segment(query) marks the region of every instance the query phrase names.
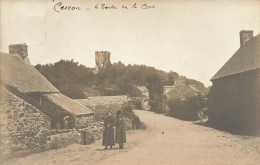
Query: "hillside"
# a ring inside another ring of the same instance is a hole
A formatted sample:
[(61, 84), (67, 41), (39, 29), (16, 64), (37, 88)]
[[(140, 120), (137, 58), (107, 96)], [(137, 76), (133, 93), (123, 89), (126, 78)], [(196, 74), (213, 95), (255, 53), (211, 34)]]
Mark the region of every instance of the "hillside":
[[(157, 69), (153, 67), (142, 65), (125, 65), (120, 62), (115, 63), (108, 67), (99, 71), (98, 73), (94, 73), (92, 68), (87, 67), (78, 63), (73, 60), (61, 60), (53, 64), (49, 64), (43, 65), (39, 64), (34, 67), (39, 71), (58, 89), (64, 94), (74, 99), (79, 99), (86, 98), (90, 96), (103, 96), (122, 95), (126, 95), (132, 97), (142, 96), (141, 92), (137, 88), (136, 86), (146, 86), (150, 93), (151, 105), (156, 108), (160, 105), (161, 99), (161, 95), (163, 91), (163, 86), (168, 85), (173, 85), (175, 80), (178, 80), (179, 74), (173, 71), (169, 72), (162, 71)], [(191, 79), (185, 78), (187, 79), (186, 83), (189, 85), (197, 85), (201, 91), (206, 90), (204, 84), (198, 81)]]

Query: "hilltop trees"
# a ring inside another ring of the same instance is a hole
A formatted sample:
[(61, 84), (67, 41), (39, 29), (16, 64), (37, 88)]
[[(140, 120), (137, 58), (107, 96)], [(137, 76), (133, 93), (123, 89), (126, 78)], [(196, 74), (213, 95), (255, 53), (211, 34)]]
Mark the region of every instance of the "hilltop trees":
[[(146, 86), (149, 91), (151, 108), (153, 111), (160, 112), (161, 109), (163, 86), (168, 85), (173, 85), (175, 80), (177, 80), (179, 76), (177, 73), (172, 71), (168, 73), (154, 68), (149, 66), (141, 65), (125, 65), (120, 61), (111, 65), (105, 69), (101, 69), (98, 73), (94, 74), (94, 69), (85, 66), (78, 63), (73, 60), (61, 60), (53, 64), (47, 64), (43, 65), (39, 64), (34, 67), (39, 71), (59, 90), (64, 94), (74, 99), (85, 98), (89, 96), (106, 95), (127, 95), (131, 97), (135, 97), (142, 96), (141, 92), (137, 88), (136, 86)], [(203, 84), (199, 82), (194, 80), (188, 79), (187, 83), (194, 83), (200, 85), (201, 88), (205, 88)]]
[(84, 94), (83, 91), (85, 86), (90, 83), (94, 80), (94, 75), (91, 69), (83, 65), (81, 65), (77, 62), (74, 62), (74, 60), (60, 60), (60, 61), (53, 64), (40, 65), (40, 64), (36, 65), (35, 68), (40, 72), (58, 89), (64, 94), (72, 98), (84, 98)]

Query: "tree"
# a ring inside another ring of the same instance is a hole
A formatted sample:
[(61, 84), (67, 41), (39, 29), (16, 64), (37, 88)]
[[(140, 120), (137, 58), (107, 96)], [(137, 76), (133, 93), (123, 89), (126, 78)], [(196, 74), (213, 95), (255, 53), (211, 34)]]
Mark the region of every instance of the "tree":
[(168, 85), (170, 86), (174, 85), (174, 81), (175, 83), (174, 78), (174, 72), (172, 71), (171, 70), (168, 74)]
[(151, 74), (147, 76), (147, 82), (146, 86), (149, 91), (150, 102), (151, 108), (152, 111), (159, 112), (159, 113), (162, 112), (162, 106), (161, 108), (162, 102), (162, 98), (163, 88), (162, 81), (159, 76), (159, 75), (155, 73), (151, 73)]
[(184, 100), (177, 99), (169, 100), (168, 104), (170, 111), (169, 110), (169, 115), (183, 120), (197, 120), (200, 118), (199, 113), (204, 111), (203, 110), (206, 108), (206, 102), (204, 98), (202, 97), (198, 95), (198, 96), (191, 97), (185, 100)]
[(43, 65), (38, 64), (34, 67), (44, 76), (59, 90), (64, 94), (70, 97), (75, 99), (78, 98), (83, 98), (85, 97), (84, 92), (84, 88), (87, 84), (93, 80), (93, 78), (94, 74), (92, 73), (91, 69), (79, 64), (78, 62), (74, 62), (73, 58), (72, 60), (60, 60), (60, 61), (53, 64), (49, 64)]
[[(163, 86), (168, 85), (173, 85), (175, 80), (178, 78), (178, 73), (171, 71), (168, 73), (157, 69), (153, 67), (142, 65), (124, 65), (121, 61), (110, 65), (106, 68), (102, 69), (96, 74), (93, 73), (93, 69), (87, 67), (76, 62), (72, 59), (73, 60), (61, 60), (53, 64), (46, 64), (44, 65), (38, 64), (34, 67), (40, 72), (59, 90), (64, 94), (74, 99), (79, 98), (86, 98), (87, 96), (106, 95), (126, 95), (135, 97), (142, 96), (141, 92), (137, 88), (136, 86), (146, 86), (149, 90), (151, 100), (152, 110), (160, 112), (161, 108), (161, 99), (163, 91)], [(85, 91), (89, 92), (86, 95)]]

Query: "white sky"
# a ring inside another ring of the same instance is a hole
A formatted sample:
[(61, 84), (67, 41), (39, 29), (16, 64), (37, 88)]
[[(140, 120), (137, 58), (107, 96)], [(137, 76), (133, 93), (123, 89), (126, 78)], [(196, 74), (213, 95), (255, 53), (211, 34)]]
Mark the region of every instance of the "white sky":
[[(97, 50), (106, 50), (111, 52), (111, 61), (116, 62), (121, 61), (125, 64), (143, 64), (167, 71), (173, 70), (181, 75), (201, 81), (207, 86), (211, 84), (210, 79), (220, 68), (235, 52), (239, 47), (239, 34), (240, 30), (254, 30), (254, 36), (260, 33), (260, 1), (227, 1), (221, 0), (205, 1), (193, 1), (189, 0), (183, 1), (177, 0), (173, 1), (161, 0), (136, 0), (138, 7), (145, 2), (156, 6), (156, 8), (147, 10), (140, 9), (94, 10), (95, 3), (100, 3), (113, 4), (118, 7), (122, 5), (131, 6), (135, 2), (128, 0), (103, 0), (85, 2), (78, 0), (31, 0), (1, 0), (1, 37), (0, 52), (8, 52), (8, 45), (16, 43), (27, 43), (28, 47), (30, 61), (33, 65), (38, 64), (54, 63), (62, 59), (73, 59), (89, 67), (95, 67), (94, 52)], [(64, 4), (73, 4), (82, 8), (81, 11), (70, 11), (58, 13), (53, 10), (53, 6), (60, 1)], [(90, 10), (82, 10), (88, 7)]]

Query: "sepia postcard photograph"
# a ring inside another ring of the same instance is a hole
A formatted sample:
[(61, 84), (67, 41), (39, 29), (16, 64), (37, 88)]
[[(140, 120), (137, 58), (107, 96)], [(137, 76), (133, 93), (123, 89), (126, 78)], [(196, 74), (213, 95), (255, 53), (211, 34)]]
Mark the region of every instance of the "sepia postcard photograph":
[(260, 165), (260, 0), (0, 0), (0, 165), (149, 165)]

